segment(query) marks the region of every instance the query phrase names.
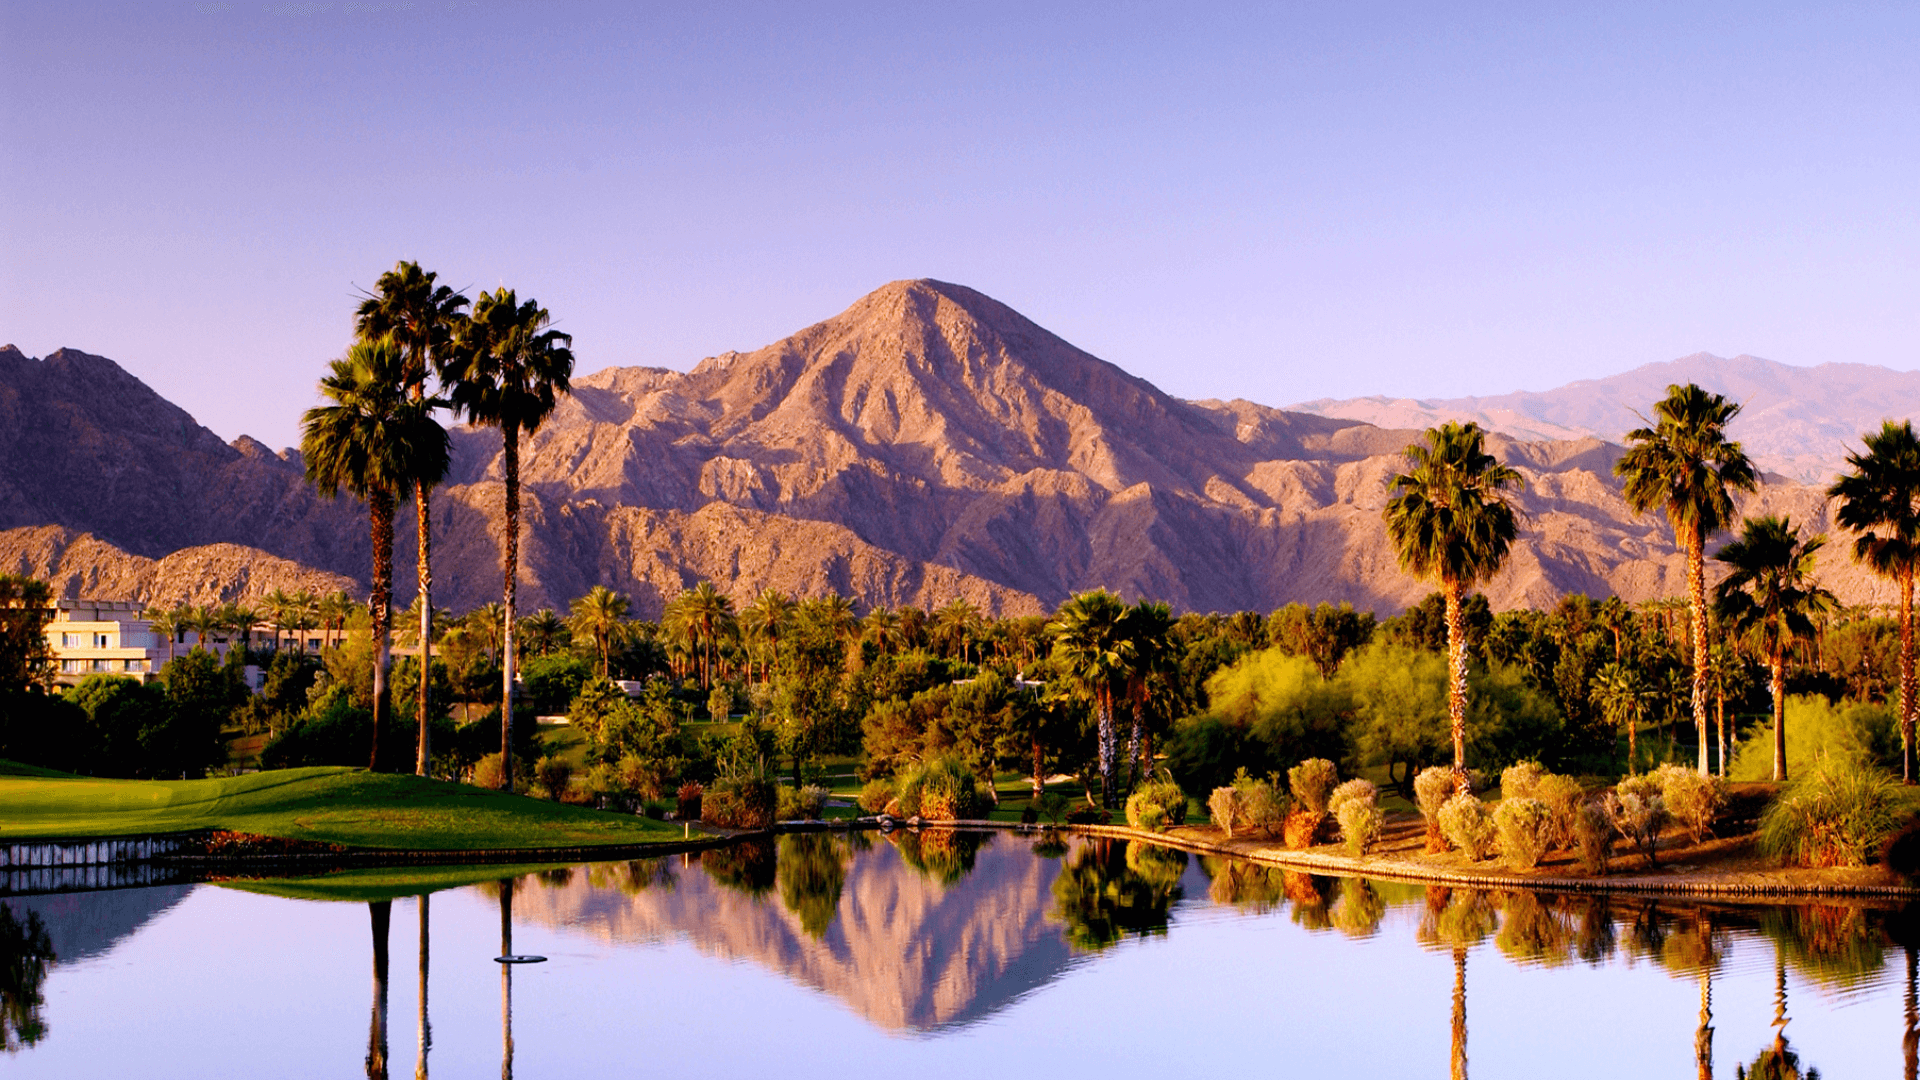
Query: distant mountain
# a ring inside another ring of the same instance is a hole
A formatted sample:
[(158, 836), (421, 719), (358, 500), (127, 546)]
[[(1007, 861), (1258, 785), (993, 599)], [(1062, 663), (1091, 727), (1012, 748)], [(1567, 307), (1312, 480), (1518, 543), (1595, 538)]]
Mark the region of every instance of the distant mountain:
[[(522, 604), (560, 606), (599, 583), (628, 594), (648, 616), (679, 590), (707, 577), (742, 602), (768, 586), (804, 596), (838, 590), (868, 606), (937, 605), (961, 596), (994, 613), (1044, 612), (1075, 590), (1099, 586), (1169, 601), (1179, 610), (1267, 610), (1290, 601), (1345, 601), (1386, 614), (1417, 600), (1431, 587), (1400, 572), (1379, 515), (1401, 451), (1431, 418), (1379, 416), (1397, 428), (1244, 402), (1182, 401), (1075, 347), (974, 289), (922, 279), (888, 284), (836, 316), (756, 351), (708, 358), (689, 372), (617, 367), (582, 376), (548, 423), (523, 446)], [(191, 595), (254, 595), (285, 575), (268, 557), (365, 582), (370, 551), (363, 511), (350, 500), (321, 500), (303, 484), (297, 452), (271, 452), (244, 436), (229, 447), (110, 361), (65, 349), (38, 362), (0, 348), (0, 531), (0, 565), (48, 566), (67, 588), (108, 588), (146, 572), (154, 596), (180, 593), (158, 570), (89, 569), (79, 533), (145, 559), (226, 543)], [(1619, 447), (1583, 434), (1576, 438), (1494, 437), (1493, 449), (1525, 476), (1523, 532), (1509, 567), (1486, 588), (1496, 606), (1548, 605), (1570, 590), (1640, 599), (1678, 594), (1682, 564), (1663, 520), (1631, 515), (1609, 470)], [(453, 471), (436, 502), (436, 601), (459, 610), (499, 596), (501, 482), (497, 432), (456, 429)], [(1826, 503), (1819, 489), (1781, 480), (1748, 502), (1825, 529)], [(1546, 409), (1532, 434), (1564, 435), (1616, 425), (1596, 390), (1587, 411)], [(1830, 585), (1852, 602), (1885, 598), (1886, 588), (1835, 556), (1826, 569)], [(1693, 368), (1631, 372), (1609, 395), (1638, 404)], [(412, 514), (401, 514), (396, 600), (411, 601)], [(1750, 415), (1800, 416), (1812, 390), (1786, 392), (1776, 409), (1753, 391)]]
[(1289, 406), (1300, 411), (1391, 427), (1426, 428), (1447, 419), (1476, 420), (1485, 428), (1528, 440), (1596, 437), (1616, 443), (1651, 416), (1651, 405), (1671, 384), (1691, 382), (1740, 402), (1744, 408), (1729, 430), (1764, 469), (1805, 483), (1826, 484), (1844, 468), (1845, 453), (1860, 446), (1861, 433), (1877, 429), (1883, 419), (1901, 420), (1920, 415), (1920, 374), (1871, 365), (1831, 363), (1815, 367), (1798, 367), (1745, 355), (1728, 359), (1700, 353), (1669, 362), (1650, 364), (1609, 378), (1577, 381), (1549, 391), (1431, 400), (1377, 396), (1343, 400), (1321, 399)]

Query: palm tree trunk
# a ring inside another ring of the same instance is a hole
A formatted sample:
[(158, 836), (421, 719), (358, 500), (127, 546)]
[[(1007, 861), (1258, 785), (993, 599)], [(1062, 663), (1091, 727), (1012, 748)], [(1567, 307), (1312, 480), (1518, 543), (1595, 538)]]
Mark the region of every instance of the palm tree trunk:
[(1461, 583), (1450, 581), (1444, 583), (1445, 613), (1448, 638), (1449, 677), (1448, 690), (1448, 705), (1456, 787), (1464, 792), (1467, 786), (1464, 758), (1464, 737), (1467, 702), (1467, 669), (1463, 606), (1464, 587)]
[(1129, 742), (1128, 787), (1130, 791), (1142, 781), (1144, 767), (1140, 757), (1144, 727), (1142, 703), (1136, 695), (1132, 703), (1132, 723)]
[(1700, 1002), (1699, 1023), (1695, 1039), (1696, 1066), (1698, 1080), (1713, 1080), (1712, 1055), (1712, 1038), (1713, 1034), (1711, 1004), (1711, 965), (1703, 965), (1700, 974)]
[(1704, 536), (1697, 526), (1689, 532), (1687, 553), (1692, 645), (1692, 706), (1697, 730), (1698, 770), (1702, 776), (1709, 775), (1707, 755), (1706, 658), (1707, 621), (1704, 578)]
[(1726, 779), (1728, 745), (1725, 708), (1724, 677), (1715, 678), (1715, 708), (1718, 733), (1718, 749), (1719, 753), (1718, 774), (1721, 779)]
[(517, 425), (503, 424), (503, 461), (505, 532), (503, 547), (504, 560), (504, 608), (501, 654), (502, 658), (503, 686), (501, 749), (502, 767), (501, 790), (511, 790), (513, 785), (512, 735), (515, 681), (514, 626), (517, 568), (519, 513), (519, 493)]
[(368, 1077), (383, 1080), (387, 1077), (387, 1035), (389, 955), (388, 946), (391, 900), (369, 901), (373, 948), (373, 1004), (371, 1012), (368, 1051), (365, 1063)]
[(1455, 979), (1452, 998), (1450, 1080), (1468, 1080), (1466, 1013), (1466, 948), (1456, 945), (1453, 950)]
[(370, 591), (369, 610), (373, 642), (372, 741), (369, 769), (377, 769), (381, 729), (385, 720), (391, 612), (392, 549), (394, 508), (392, 495), (381, 491), (369, 499), (373, 552), (373, 578)]
[(1099, 751), (1099, 765), (1103, 790), (1100, 806), (1112, 810), (1114, 793), (1118, 785), (1117, 735), (1113, 712), (1111, 687), (1102, 687), (1097, 695)]
[(1637, 726), (1638, 716), (1637, 712), (1630, 712), (1627, 718), (1629, 743), (1628, 775), (1634, 775), (1637, 770)]
[(432, 578), (430, 552), (430, 487), (422, 480), (416, 487), (418, 542), (419, 652), (418, 725), (416, 775), (428, 776), (431, 759), (430, 725), (431, 637), (432, 614), (431, 593)]
[(1912, 567), (1906, 567), (1901, 575), (1900, 646), (1899, 669), (1899, 711), (1902, 746), (1903, 782), (1909, 785), (1915, 784), (1915, 691), (1916, 687), (1913, 620), (1914, 574)]
[(1032, 760), (1033, 764), (1032, 783), (1033, 790), (1032, 799), (1037, 803), (1044, 793), (1044, 780), (1043, 749), (1041, 741), (1036, 733), (1031, 737)]
[(1784, 661), (1783, 650), (1777, 643), (1769, 652), (1770, 683), (1773, 711), (1774, 759), (1773, 778), (1777, 783), (1787, 780), (1786, 752), (1784, 718)]
[(1907, 945), (1906, 950), (1907, 969), (1905, 1001), (1905, 1027), (1902, 1040), (1905, 1080), (1915, 1080), (1920, 1072), (1920, 952), (1912, 945)]
[(419, 928), (418, 935), (418, 999), (416, 1080), (428, 1080), (428, 1054), (431, 1044), (431, 1034), (428, 1007), (429, 969), (429, 907), (430, 895), (423, 893), (417, 899)]

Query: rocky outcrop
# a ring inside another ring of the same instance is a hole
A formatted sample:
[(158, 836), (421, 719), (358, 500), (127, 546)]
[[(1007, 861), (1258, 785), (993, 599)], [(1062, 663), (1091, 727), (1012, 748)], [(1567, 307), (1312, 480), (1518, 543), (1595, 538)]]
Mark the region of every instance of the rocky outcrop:
[(326, 592), (361, 588), (351, 577), (321, 571), (250, 548), (227, 543), (182, 548), (158, 560), (132, 554), (88, 534), (78, 534), (57, 525), (0, 531), (0, 572), (23, 574), (49, 582), (58, 596), (139, 600), (153, 606), (202, 605), (254, 600), (276, 590)]

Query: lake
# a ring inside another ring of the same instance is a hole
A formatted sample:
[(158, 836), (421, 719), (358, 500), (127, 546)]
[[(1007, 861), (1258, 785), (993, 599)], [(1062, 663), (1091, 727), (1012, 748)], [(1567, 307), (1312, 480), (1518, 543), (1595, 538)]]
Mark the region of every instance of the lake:
[[(520, 1076), (1178, 1076), (1342, 1070), (1354, 1076), (1728, 1076), (1782, 1050), (1828, 1078), (1913, 1076), (1916, 914), (1852, 903), (1766, 907), (1489, 892), (1308, 876), (1115, 841), (1040, 842), (1019, 833), (802, 834), (688, 856), (568, 867), (362, 871), (309, 879), (200, 884), (6, 899), (0, 929), (6, 1077), (492, 1075), (503, 1067)], [(501, 965), (507, 952), (546, 960)]]

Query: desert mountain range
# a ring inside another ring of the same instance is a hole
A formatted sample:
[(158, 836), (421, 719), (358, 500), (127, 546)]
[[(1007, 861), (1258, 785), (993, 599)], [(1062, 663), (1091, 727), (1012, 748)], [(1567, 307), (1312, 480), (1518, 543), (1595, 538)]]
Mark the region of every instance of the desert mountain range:
[[(836, 316), (751, 353), (723, 353), (687, 371), (614, 367), (576, 378), (574, 393), (523, 449), (522, 605), (559, 607), (597, 583), (625, 593), (650, 617), (679, 590), (708, 577), (742, 603), (767, 586), (804, 596), (835, 589), (870, 607), (968, 600), (993, 613), (1042, 613), (1076, 590), (1098, 586), (1171, 602), (1177, 610), (1267, 610), (1290, 601), (1345, 601), (1384, 614), (1404, 608), (1430, 589), (1400, 572), (1380, 518), (1388, 481), (1418, 430), (1237, 401), (1182, 401), (1064, 341), (1006, 306), (964, 286), (923, 280), (889, 283)], [(350, 500), (325, 501), (303, 484), (298, 452), (220, 439), (110, 360), (65, 348), (38, 361), (0, 347), (0, 569), (44, 576), (65, 594), (114, 595), (160, 603), (252, 597), (276, 587), (364, 586), (370, 555), (363, 510)], [(1683, 566), (1664, 520), (1631, 515), (1609, 470), (1621, 448), (1598, 437), (1526, 438), (1621, 429), (1595, 391), (1592, 411), (1538, 409), (1554, 427), (1493, 436), (1492, 449), (1525, 476), (1523, 533), (1508, 567), (1485, 588), (1496, 607), (1550, 604), (1570, 591), (1640, 600), (1679, 594)], [(498, 598), (501, 481), (497, 432), (456, 428), (453, 471), (435, 503), (436, 603), (459, 610)], [(1744, 508), (1785, 513), (1817, 530), (1830, 524), (1821, 488), (1788, 478), (1783, 467)], [(1824, 577), (1849, 602), (1886, 602), (1892, 591), (1848, 563), (1836, 544)], [(1822, 417), (1823, 367), (1795, 384), (1779, 415)], [(1610, 394), (1643, 409), (1674, 375), (1640, 368)], [(411, 601), (411, 514), (401, 514), (395, 598)], [(1864, 378), (1834, 383), (1863, 410), (1876, 394)], [(1742, 359), (1714, 364), (1764, 373), (1783, 366)], [(1795, 462), (1788, 440), (1770, 461)], [(1820, 419), (1856, 434), (1865, 423)], [(1750, 401), (1745, 423), (1770, 413)]]

